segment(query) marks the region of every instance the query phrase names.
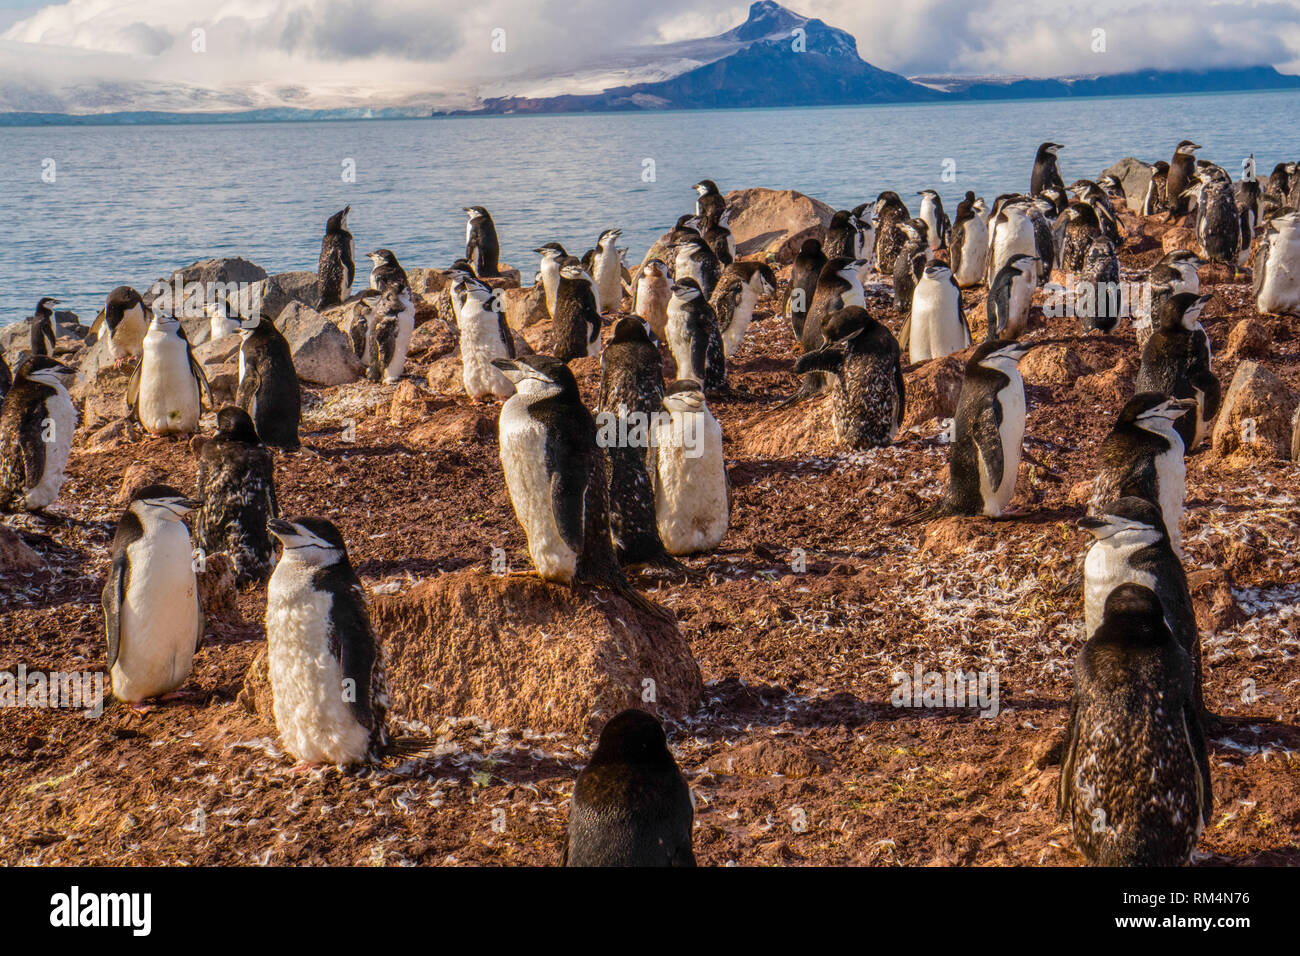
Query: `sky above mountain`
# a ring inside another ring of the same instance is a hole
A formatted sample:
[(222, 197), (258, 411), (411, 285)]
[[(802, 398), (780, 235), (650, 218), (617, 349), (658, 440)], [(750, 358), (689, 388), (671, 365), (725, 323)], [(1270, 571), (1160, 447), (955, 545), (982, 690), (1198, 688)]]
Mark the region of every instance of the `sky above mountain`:
[[(48, 6), (24, 0), (0, 0), (0, 109), (61, 110), (73, 91), (82, 109), (230, 109), (264, 106), (452, 105), (474, 96), (592, 91), (606, 85), (664, 77), (701, 52), (684, 41), (721, 34), (744, 21), (750, 3), (720, 0), (448, 0), (80, 0)], [(879, 67), (908, 75), (953, 73), (1045, 76), (1264, 64), (1300, 74), (1300, 3), (1245, 0), (940, 0), (796, 0), (792, 8), (855, 35), (861, 57)], [(1104, 51), (1098, 51), (1096, 30), (1105, 30)]]

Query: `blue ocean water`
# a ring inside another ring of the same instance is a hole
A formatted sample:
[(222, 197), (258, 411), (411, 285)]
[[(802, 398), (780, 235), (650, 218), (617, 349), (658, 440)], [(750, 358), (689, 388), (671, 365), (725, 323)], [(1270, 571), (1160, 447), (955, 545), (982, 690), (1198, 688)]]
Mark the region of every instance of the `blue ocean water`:
[[(464, 205), (485, 204), (496, 218), (505, 262), (522, 267), (530, 278), (537, 261), (531, 249), (553, 239), (580, 256), (605, 228), (621, 227), (633, 261), (695, 201), (691, 184), (706, 176), (728, 189), (755, 186), (797, 189), (842, 209), (894, 188), (915, 211), (917, 190), (937, 187), (950, 211), (968, 188), (986, 196), (1027, 189), (1035, 148), (1044, 139), (1065, 143), (1060, 162), (1066, 181), (1093, 176), (1122, 155), (1168, 159), (1178, 141), (1190, 137), (1204, 146), (1200, 154), (1239, 175), (1242, 158), (1253, 151), (1262, 175), (1280, 161), (1300, 159), (1300, 92), (1257, 93), (866, 107), (270, 124), (0, 128), (0, 192), (5, 234), (0, 239), (0, 325), (29, 316), (40, 296), (53, 295), (90, 322), (110, 289), (125, 282), (143, 290), (156, 278), (201, 257), (242, 255), (270, 271), (315, 270), (325, 218), (348, 203), (358, 253), (390, 247), (406, 267), (445, 266), (464, 252)], [(345, 162), (355, 163), (355, 182), (344, 181)], [(646, 181), (647, 160), (653, 161), (653, 181)], [(946, 159), (956, 176), (944, 181)]]

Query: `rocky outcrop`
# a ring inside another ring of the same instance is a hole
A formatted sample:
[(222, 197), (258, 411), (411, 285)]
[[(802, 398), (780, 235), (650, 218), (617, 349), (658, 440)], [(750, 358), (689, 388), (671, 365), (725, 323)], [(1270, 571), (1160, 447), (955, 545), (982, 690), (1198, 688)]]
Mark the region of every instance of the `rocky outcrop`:
[(1287, 388), (1278, 376), (1257, 362), (1246, 360), (1239, 364), (1214, 426), (1211, 440), (1214, 453), (1217, 457), (1253, 459), (1266, 458), (1288, 459), (1291, 455), (1293, 416), (1297, 407), (1297, 396)]
[(44, 566), (44, 562), (39, 555), (24, 542), (17, 532), (0, 524), (0, 573), (35, 572)]
[(808, 238), (821, 238), (835, 211), (824, 203), (796, 191), (754, 188), (729, 192), (725, 198), (730, 216), (730, 228), (735, 241), (737, 254), (744, 257), (774, 256), (782, 263), (792, 262), (802, 242)]
[(1134, 212), (1140, 212), (1151, 180), (1151, 172), (1147, 164), (1133, 157), (1125, 157), (1103, 171), (1098, 178), (1108, 175), (1113, 175), (1118, 179), (1124, 189), (1127, 207)]
[(349, 383), (363, 377), (364, 368), (349, 339), (339, 327), (316, 311), (297, 302), (293, 302), (275, 319), (275, 324), (289, 342), (292, 358), (299, 378), (312, 384), (331, 386)]
[(1090, 374), (1092, 370), (1079, 356), (1074, 350), (1066, 346), (1053, 344), (1040, 346), (1029, 351), (1020, 363), (1021, 374), (1026, 384), (1048, 386), (1067, 385), (1072, 383), (1082, 376)]
[(905, 375), (905, 409), (903, 427), (907, 428), (954, 416), (964, 377), (964, 364), (952, 356), (948, 356), (918, 365), (913, 371)]

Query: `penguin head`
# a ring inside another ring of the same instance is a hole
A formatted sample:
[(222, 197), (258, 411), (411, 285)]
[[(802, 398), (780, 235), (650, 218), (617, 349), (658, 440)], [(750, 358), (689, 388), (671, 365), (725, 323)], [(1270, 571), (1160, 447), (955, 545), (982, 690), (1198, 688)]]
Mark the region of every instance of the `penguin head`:
[(544, 263), (548, 261), (558, 260), (567, 257), (568, 254), (562, 245), (557, 242), (548, 242), (533, 251), (541, 256)]
[(463, 211), (466, 213), (468, 221), (473, 222), (480, 219), (490, 219), (490, 215), (484, 206), (472, 206), (470, 207), (463, 207)]
[(865, 229), (869, 229), (873, 227), (872, 215), (873, 207), (871, 203), (863, 203), (853, 208), (852, 212), (860, 227)]
[(347, 230), (347, 223), (350, 210), (350, 204), (342, 210), (336, 213), (327, 220), (326, 233), (332, 233), (341, 232)]
[(815, 259), (820, 258), (824, 255), (821, 242), (815, 238), (810, 238), (803, 241), (798, 256)]
[(1173, 640), (1160, 599), (1152, 589), (1138, 584), (1125, 583), (1111, 591), (1104, 604), (1103, 621), (1106, 636), (1118, 638), (1120, 643), (1133, 644), (1152, 644), (1169, 642)]
[(907, 237), (911, 241), (916, 242), (923, 241), (927, 238), (928, 230), (928, 225), (923, 220), (917, 219), (903, 220), (898, 223), (898, 227)]
[(692, 214), (680, 216), (674, 228), (678, 231), (694, 232), (698, 233), (700, 222), (699, 218)]
[(940, 203), (940, 197), (937, 191), (933, 189), (928, 188), (918, 191), (916, 194), (924, 199), (922, 200), (928, 199), (936, 204)]
[(692, 379), (679, 379), (666, 388), (662, 402), (664, 408), (671, 412), (686, 413), (695, 413), (704, 410), (707, 406), (707, 402), (701, 383)]
[(151, 323), (151, 329), (156, 329), (166, 335), (178, 335), (184, 337), (183, 328), (181, 322), (176, 316), (157, 309), (154, 314)]
[(1202, 147), (1190, 140), (1183, 140), (1178, 145), (1176, 149), (1176, 155), (1189, 156), (1194, 155), (1195, 151)]
[(573, 281), (580, 281), (585, 282), (589, 285), (594, 285), (594, 280), (590, 274), (578, 259), (571, 257), (563, 264), (560, 270), (561, 278)]
[(949, 281), (952, 277), (952, 272), (949, 265), (939, 260), (933, 260), (926, 264), (923, 274), (924, 278), (936, 281)]
[(477, 278), (477, 275), (472, 264), (466, 259), (462, 258), (457, 260), (448, 268), (447, 272), (453, 276), (459, 274)]
[(1050, 142), (1043, 142), (1038, 149), (1038, 157), (1041, 159), (1049, 156), (1054, 157), (1058, 154), (1061, 149), (1066, 148), (1061, 144)]
[(884, 191), (878, 196), (875, 207), (876, 215), (878, 219), (886, 210), (899, 211), (906, 215), (906, 207), (896, 192), (892, 191)]
[(977, 347), (968, 363), (968, 368), (976, 366), (993, 370), (1009, 375), (1016, 370), (1019, 362), (1034, 345), (1028, 342), (993, 339), (984, 342)]
[(665, 732), (657, 719), (645, 711), (630, 709), (620, 713), (610, 720), (602, 730), (596, 750), (589, 763), (589, 767), (624, 763), (669, 766), (676, 766), (668, 747)]
[(1089, 263), (1097, 263), (1114, 257), (1116, 253), (1113, 242), (1104, 236), (1097, 236), (1090, 244), (1086, 252), (1085, 260)]
[(632, 343), (643, 343), (650, 344), (652, 340), (650, 331), (644, 319), (634, 315), (625, 315), (616, 321), (610, 344), (627, 342)]
[(314, 566), (325, 567), (347, 560), (346, 546), (338, 529), (326, 519), (309, 517), (297, 517), (290, 520), (274, 519), (268, 522), (267, 528), (283, 545), (285, 558), (292, 553), (295, 559)]
[(777, 284), (775, 275), (770, 266), (765, 263), (759, 263), (752, 273), (749, 283), (752, 289), (760, 296), (770, 295), (776, 290)]
[(987, 210), (987, 206), (983, 197), (979, 197), (971, 199), (971, 207), (972, 211), (978, 214), (984, 214)]
[(1081, 528), (1090, 532), (1097, 541), (1109, 541), (1118, 547), (1143, 546), (1156, 543), (1168, 537), (1159, 507), (1146, 500), (1131, 495), (1120, 499), (1110, 506), (1105, 515), (1084, 517), (1078, 522)]
[(846, 307), (830, 313), (822, 318), (820, 326), (824, 338), (828, 343), (837, 344), (844, 343), (860, 336), (874, 321), (864, 307), (855, 305)]
[(133, 493), (128, 510), (143, 520), (150, 519), (174, 522), (179, 521), (199, 507), (201, 503), (186, 498), (173, 488), (162, 484), (153, 484), (138, 489)]
[(252, 419), (244, 409), (232, 404), (227, 404), (220, 409), (217, 416), (218, 433), (221, 437), (246, 443), (255, 444), (259, 442)]
[(648, 273), (652, 278), (667, 278), (667, 268), (661, 260), (656, 258), (646, 261), (642, 268), (643, 273)]
[(1179, 292), (1162, 302), (1156, 314), (1157, 326), (1164, 331), (1173, 331), (1180, 328), (1188, 332), (1196, 329), (1205, 306), (1211, 299), (1212, 295), (1200, 295), (1190, 292)]
[(60, 300), (49, 297), (43, 297), (38, 302), (34, 312), (35, 317), (50, 318), (53, 314), (52, 306), (60, 304)]
[(597, 245), (602, 246), (614, 243), (622, 234), (622, 229), (607, 229), (600, 234)]
[(1135, 426), (1141, 429), (1167, 438), (1175, 434), (1172, 423), (1181, 418), (1185, 412), (1197, 406), (1196, 399), (1175, 399), (1159, 392), (1145, 392), (1136, 395), (1126, 403), (1120, 413), (1117, 424)]
[(67, 387), (75, 378), (77, 370), (45, 355), (31, 355), (16, 369), (16, 376), (51, 387)]
[(397, 259), (392, 251), (385, 248), (381, 248), (367, 254), (367, 257), (376, 265), (398, 265)]
[(673, 283), (672, 288), (673, 299), (681, 303), (691, 302), (702, 297), (703, 293), (697, 281), (690, 277), (684, 277)]
[(1021, 274), (1032, 278), (1037, 276), (1037, 268), (1040, 261), (1038, 257), (1025, 254), (1016, 254), (1009, 259), (1004, 267), (1011, 267)]
[(715, 182), (711, 180), (706, 179), (694, 184), (693, 187), (700, 196), (720, 192)]
[(516, 387), (517, 393), (528, 399), (544, 399), (566, 394), (572, 397), (578, 397), (577, 384), (572, 372), (564, 362), (552, 356), (533, 354), (512, 359), (498, 358), (492, 360), (492, 364), (504, 374)]

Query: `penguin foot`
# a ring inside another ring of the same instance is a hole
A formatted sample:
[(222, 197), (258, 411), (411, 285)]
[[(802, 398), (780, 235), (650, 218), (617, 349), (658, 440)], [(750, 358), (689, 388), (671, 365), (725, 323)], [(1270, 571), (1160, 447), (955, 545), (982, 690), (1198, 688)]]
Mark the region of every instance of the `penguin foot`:
[(297, 764), (288, 771), (294, 775), (299, 775), (323, 766), (318, 762), (308, 762), (304, 761)]
[(184, 701), (197, 701), (203, 699), (203, 694), (195, 690), (178, 689), (161, 696), (158, 700), (167, 702)]
[(143, 702), (135, 702), (133, 703), (126, 703), (126, 707), (131, 714), (138, 717), (142, 717), (155, 710), (155, 705)]

